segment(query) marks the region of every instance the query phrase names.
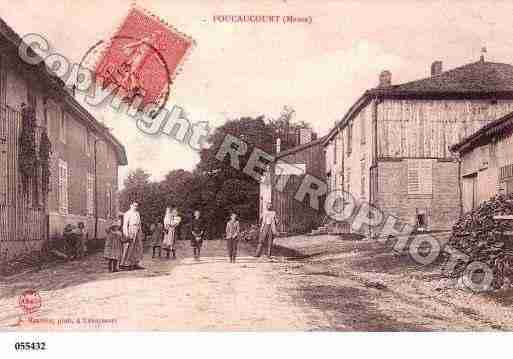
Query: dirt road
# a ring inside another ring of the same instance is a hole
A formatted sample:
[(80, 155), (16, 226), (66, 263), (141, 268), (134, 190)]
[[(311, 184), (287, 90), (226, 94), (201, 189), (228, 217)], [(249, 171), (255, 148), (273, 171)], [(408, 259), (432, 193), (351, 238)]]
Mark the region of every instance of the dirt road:
[[(47, 329), (52, 330), (244, 330), (294, 330), (385, 331), (409, 330), (413, 331), (436, 330), (513, 330), (512, 293), (507, 291), (491, 295), (478, 295), (455, 289), (442, 289), (438, 286), (440, 277), (436, 267), (421, 267), (406, 257), (396, 255), (387, 246), (371, 241), (342, 241), (333, 237), (295, 237), (276, 240), (281, 247), (277, 257), (271, 261), (252, 257), (252, 248), (246, 244), (241, 247), (238, 263), (232, 264), (227, 261), (224, 241), (208, 241), (200, 261), (193, 260), (189, 242), (179, 242), (178, 260), (153, 259), (146, 253), (144, 261), (145, 270), (109, 274), (99, 253), (83, 261), (60, 264), (35, 272), (22, 273), (0, 281), (0, 329), (5, 330)], [(29, 320), (18, 305), (18, 296), (28, 288), (36, 288), (42, 300), (41, 309)]]
[[(35, 273), (14, 276), (1, 284), (0, 309), (0, 327), (14, 329), (43, 329), (62, 330), (71, 329), (94, 330), (98, 329), (185, 330), (306, 330), (317, 329), (315, 323), (326, 325), (319, 310), (296, 304), (290, 294), (291, 284), (280, 274), (281, 268), (287, 264), (281, 260), (273, 261), (251, 257), (249, 246), (241, 246), (237, 263), (231, 265), (226, 258), (225, 241), (208, 241), (203, 251), (203, 256), (198, 262), (192, 258), (192, 252), (188, 242), (179, 242), (178, 260), (152, 259), (149, 254), (145, 254), (144, 265), (147, 270), (113, 273), (106, 273), (106, 265), (99, 254), (82, 261), (69, 263)], [(19, 294), (27, 288), (36, 288), (42, 299), (42, 307), (35, 317), (36, 321), (18, 323), (21, 311), (17, 303)]]

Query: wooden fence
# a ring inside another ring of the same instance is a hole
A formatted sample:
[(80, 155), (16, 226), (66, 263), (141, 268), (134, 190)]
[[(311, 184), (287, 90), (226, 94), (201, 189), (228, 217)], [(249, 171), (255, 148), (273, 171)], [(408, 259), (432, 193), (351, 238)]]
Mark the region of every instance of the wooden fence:
[[(0, 106), (0, 262), (34, 250), (39, 250), (47, 238), (48, 218), (46, 211), (46, 197), (41, 192), (41, 175), (37, 176), (39, 179), (37, 185), (31, 178), (26, 186), (28, 190), (24, 190), (18, 168), (19, 137), (21, 129), (22, 120), (21, 113), (9, 107)], [(36, 153), (39, 153), (39, 146), (42, 129), (38, 127), (36, 131)]]

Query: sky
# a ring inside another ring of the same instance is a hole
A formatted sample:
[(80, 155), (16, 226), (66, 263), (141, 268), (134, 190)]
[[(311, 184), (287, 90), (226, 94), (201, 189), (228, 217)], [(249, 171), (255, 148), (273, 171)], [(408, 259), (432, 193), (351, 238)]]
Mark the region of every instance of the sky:
[[(294, 108), (296, 120), (309, 122), (320, 135), (326, 134), (364, 91), (377, 85), (379, 73), (383, 70), (391, 71), (393, 85), (429, 76), (431, 62), (441, 59), (445, 71), (478, 60), (483, 46), (487, 47), (486, 60), (513, 64), (513, 2), (489, 1), (311, 1), (173, 0), (136, 1), (138, 6), (151, 12), (195, 40), (196, 44), (172, 86), (167, 108), (178, 105), (187, 112), (192, 122), (207, 121), (214, 128), (235, 117), (264, 115), (268, 118), (278, 117), (284, 105)], [(89, 48), (100, 40), (108, 40), (128, 13), (132, 1), (116, 0), (33, 1), (23, 0), (14, 1), (0, 0), (0, 15), (18, 34), (37, 33), (48, 39), (53, 49), (78, 63)], [(143, 135), (137, 128), (134, 120), (109, 108), (89, 109), (110, 128), (114, 134), (126, 147), (129, 165), (120, 169), (120, 183), (131, 170), (140, 167), (151, 173), (154, 180), (158, 180), (171, 170), (181, 168), (192, 170), (199, 160), (197, 153), (168, 137)], [(214, 15), (270, 15), (311, 17), (312, 24), (214, 23)]]

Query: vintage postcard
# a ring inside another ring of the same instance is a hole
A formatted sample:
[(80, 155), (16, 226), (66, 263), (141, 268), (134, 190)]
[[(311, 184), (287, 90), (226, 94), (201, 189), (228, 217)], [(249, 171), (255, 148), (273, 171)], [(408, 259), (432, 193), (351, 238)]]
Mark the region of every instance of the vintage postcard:
[(13, 351), (44, 351), (48, 343), (25, 338), (31, 332), (342, 332), (508, 332), (513, 330), (513, 96), (513, 3), (488, 1), (257, 1), (127, 1), (0, 1), (0, 335), (20, 335), (13, 343)]

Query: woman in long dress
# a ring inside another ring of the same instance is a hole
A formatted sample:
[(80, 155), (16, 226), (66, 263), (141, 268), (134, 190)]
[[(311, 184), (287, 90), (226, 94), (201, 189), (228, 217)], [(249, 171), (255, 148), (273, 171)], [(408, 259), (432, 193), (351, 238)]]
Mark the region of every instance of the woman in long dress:
[(177, 208), (172, 209), (168, 207), (164, 218), (164, 239), (162, 245), (162, 247), (166, 252), (167, 259), (170, 257), (170, 251), (172, 254), (172, 258), (174, 259), (176, 258), (175, 245), (178, 234), (176, 229), (181, 222), (181, 218), (178, 214)]
[(123, 235), (127, 238), (127, 242), (124, 245), (122, 259), (122, 266), (126, 269), (145, 269), (140, 265), (143, 257), (143, 246), (140, 216), (138, 210), (138, 203), (134, 202), (131, 205), (129, 210), (124, 214), (123, 221)]

